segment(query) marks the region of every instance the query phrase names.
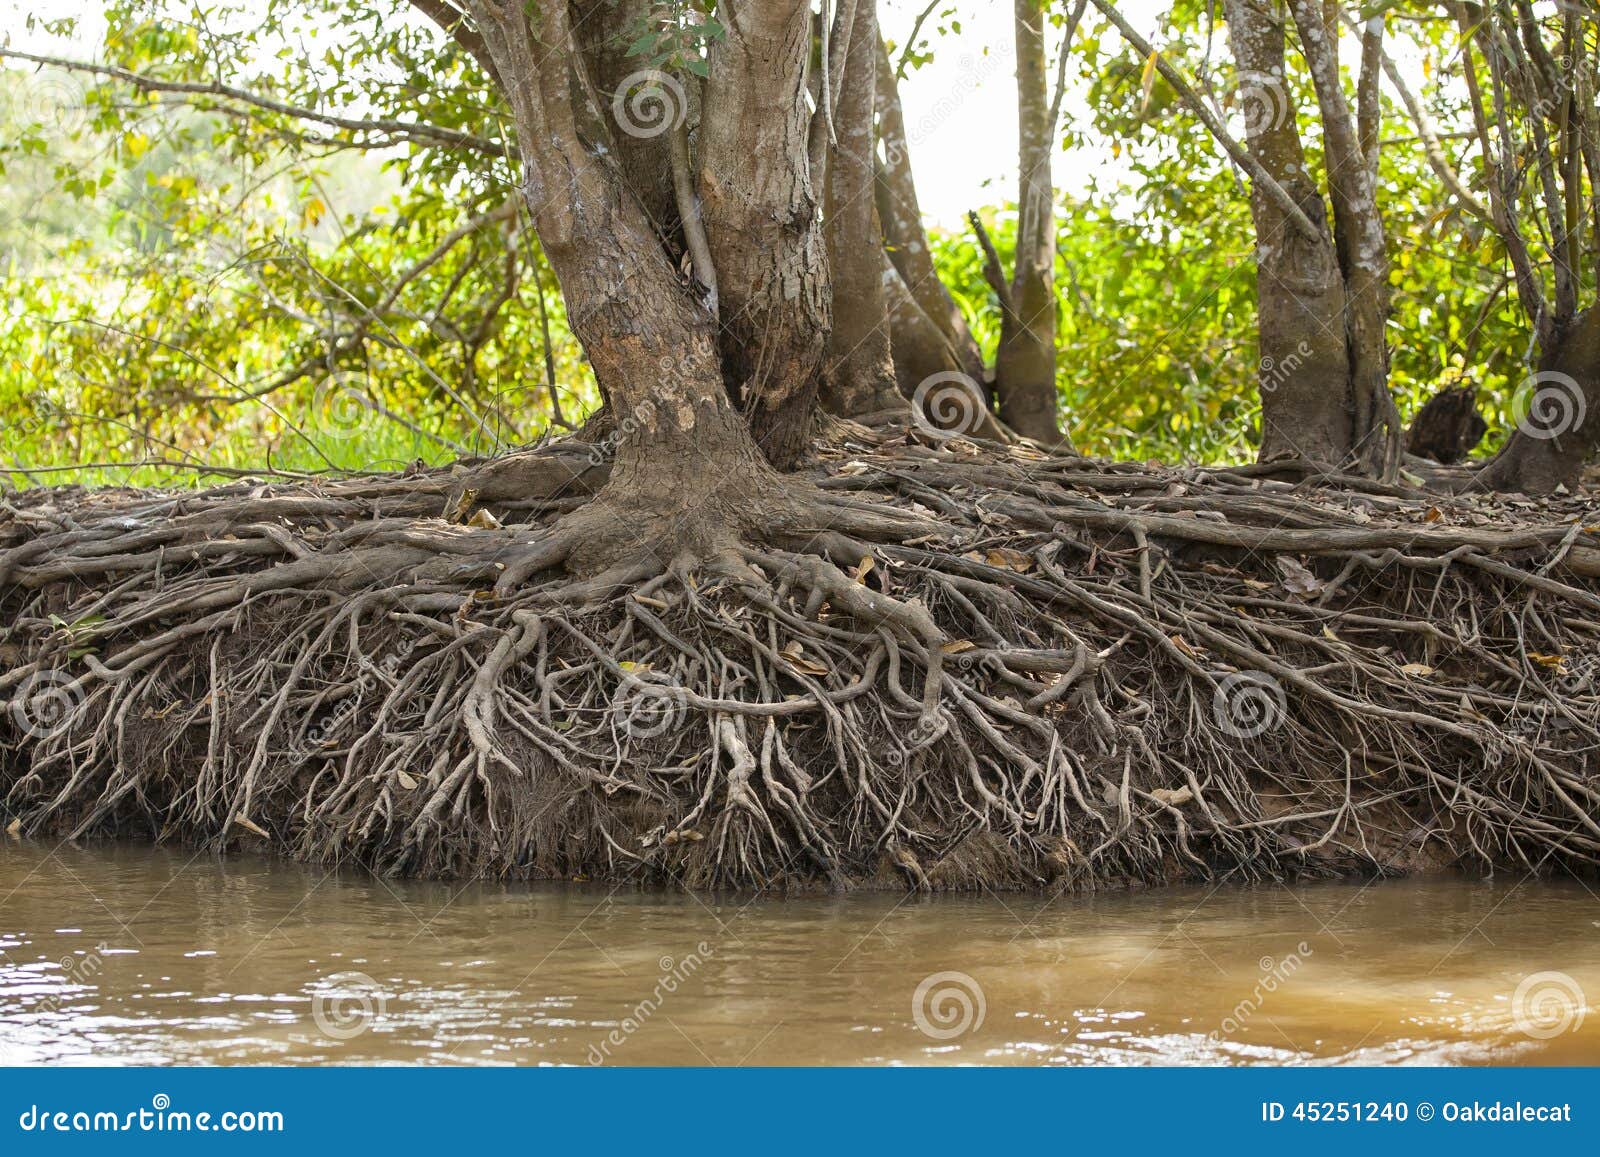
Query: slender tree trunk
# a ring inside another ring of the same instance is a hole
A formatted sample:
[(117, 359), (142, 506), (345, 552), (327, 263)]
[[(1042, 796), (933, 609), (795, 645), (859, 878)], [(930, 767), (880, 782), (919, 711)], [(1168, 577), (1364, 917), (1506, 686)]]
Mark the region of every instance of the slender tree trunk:
[[(896, 365), (900, 365), (902, 353), (914, 364), (939, 364), (942, 369), (956, 369), (981, 385), (987, 376), (983, 356), (958, 305), (936, 272), (915, 185), (897, 80), (885, 46), (880, 38), (877, 50), (877, 82), (875, 93), (883, 158), (877, 173), (877, 205), (887, 253), (907, 294), (932, 330), (921, 324), (902, 330), (897, 322), (894, 337)], [(906, 348), (911, 341), (928, 343), (934, 333), (949, 353), (929, 346), (916, 350)], [(902, 377), (902, 389), (909, 393), (923, 379)], [(909, 316), (897, 308), (896, 317)]]
[(726, 11), (727, 35), (710, 47), (699, 143), (699, 190), (721, 302), (720, 342), (729, 389), (747, 418), (756, 442), (776, 467), (787, 468), (799, 458), (807, 443), (825, 342), (832, 322), (829, 271), (818, 205), (811, 183), (807, 146), (810, 119), (805, 78), (811, 49), (811, 9), (801, 0), (767, 0)]
[[(1345, 296), (1343, 323), (1348, 349), (1351, 423), (1349, 452), (1369, 474), (1391, 478), (1398, 468), (1401, 448), (1400, 422), (1388, 386), (1388, 359), (1384, 331), (1388, 313), (1388, 260), (1375, 186), (1376, 128), (1370, 150), (1364, 145), (1344, 91), (1337, 56), (1338, 26), (1333, 11), (1316, 0), (1289, 0), (1319, 103), (1328, 185), (1335, 221), (1336, 244)], [(1368, 61), (1368, 88), (1376, 76), (1376, 65)]]
[(875, 0), (856, 0), (834, 112), (838, 140), (827, 168), (826, 238), (833, 290), (834, 322), (828, 343), (823, 382), (824, 404), (833, 412), (849, 417), (904, 409), (891, 356), (891, 330), (882, 271), (881, 231), (875, 199), (874, 102), (879, 41)]
[(1045, 42), (1045, 4), (1040, 0), (1014, 0), (1019, 126), (1019, 221), (1013, 272), (1008, 292), (1001, 294), (1002, 328), (995, 369), (995, 385), (1001, 421), (1023, 436), (1051, 446), (1063, 441), (1057, 417), (1054, 268), (1055, 248), (1051, 154), (1054, 145)]

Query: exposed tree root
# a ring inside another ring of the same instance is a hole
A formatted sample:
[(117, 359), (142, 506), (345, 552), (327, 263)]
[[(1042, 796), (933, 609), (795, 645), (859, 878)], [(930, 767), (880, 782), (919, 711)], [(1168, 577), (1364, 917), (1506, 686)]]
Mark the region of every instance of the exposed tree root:
[(262, 841), (300, 857), (413, 874), (673, 880), (691, 886), (1093, 887), (1137, 882), (1410, 871), (1445, 865), (1591, 871), (1600, 861), (1600, 518), (1580, 497), (1538, 503), (1267, 479), (1254, 470), (1168, 470), (858, 429), (725, 538), (654, 525), (646, 551), (592, 550), (598, 536), (625, 542), (638, 528), (594, 497), (608, 468), (571, 443), (453, 470), (305, 485), (233, 485), (198, 493), (27, 491), (0, 503), (0, 801), (18, 831), (64, 836), (133, 834), (210, 846)]

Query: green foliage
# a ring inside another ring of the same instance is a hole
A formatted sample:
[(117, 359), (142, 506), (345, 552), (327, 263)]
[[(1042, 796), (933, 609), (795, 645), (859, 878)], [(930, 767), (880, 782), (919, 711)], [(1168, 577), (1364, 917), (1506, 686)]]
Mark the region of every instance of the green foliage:
[[(587, 365), (566, 324), (560, 295), (518, 207), (508, 115), (472, 57), (398, 0), (265, 0), (260, 4), (113, 0), (92, 29), (59, 21), (49, 32), (100, 36), (97, 60), (159, 83), (136, 86), (102, 75), (0, 64), (0, 465), (67, 469), (0, 479), (146, 483), (191, 478), (182, 468), (109, 469), (94, 464), (153, 460), (231, 468), (364, 469), (443, 459), (541, 437), (555, 427), (547, 365), (566, 419), (580, 419), (596, 400)], [(1064, 124), (1058, 172), (1074, 175), (1058, 216), (1059, 390), (1077, 444), (1100, 454), (1208, 462), (1247, 459), (1258, 436), (1253, 238), (1247, 186), (1173, 90), (1090, 15), (1073, 47), (1076, 111)], [(1379, 188), (1392, 257), (1392, 383), (1405, 414), (1441, 386), (1473, 382), (1502, 432), (1511, 391), (1527, 371), (1528, 337), (1498, 237), (1445, 198), (1402, 107), (1386, 98)], [(1156, 45), (1240, 131), (1236, 86), (1214, 5), (1187, 0), (1168, 9)], [(725, 34), (712, 2), (670, 0), (639, 28), (631, 50), (648, 67), (702, 74), (705, 44)], [(969, 236), (936, 235), (936, 263), (988, 352), (998, 339), (998, 315)], [(1420, 93), (1469, 186), (1483, 198), (1487, 178), (1458, 84), (1432, 83)], [(1460, 50), (1449, 20), (1390, 18), (1390, 48), (1434, 78)], [(971, 6), (936, 4), (892, 57), (910, 70), (928, 62)], [(1301, 118), (1314, 177), (1322, 166), (1308, 81), (1291, 50), (1284, 108)], [(1016, 213), (1006, 206), (985, 213), (996, 243), (1009, 261)], [(257, 102), (205, 90), (216, 82)], [(1055, 28), (1067, 6), (1048, 7)]]
[(709, 4), (703, 9), (699, 6), (677, 0), (657, 5), (633, 30), (626, 55), (647, 61), (651, 68), (673, 72), (684, 72), (703, 77), (709, 75), (704, 53), (707, 46), (725, 36), (726, 29), (711, 13)]

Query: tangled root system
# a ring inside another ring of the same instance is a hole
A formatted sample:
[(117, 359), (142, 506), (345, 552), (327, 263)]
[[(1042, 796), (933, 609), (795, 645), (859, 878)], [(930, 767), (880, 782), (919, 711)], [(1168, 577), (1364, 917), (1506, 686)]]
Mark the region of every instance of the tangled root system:
[(700, 887), (1076, 888), (1233, 877), (1243, 880), (1498, 866), (1588, 872), (1600, 861), (1600, 532), (1592, 505), (1574, 496), (1539, 502), (1439, 495), (1276, 469), (1169, 469), (1095, 461), (901, 432), (838, 440), (804, 476), (807, 516), (708, 556), (688, 551), (594, 574), (570, 574), (555, 543), (566, 516), (594, 501), (608, 468), (571, 443), (445, 470), (314, 483), (243, 482), (194, 493), (26, 491), (0, 503), (0, 800), (13, 831), (68, 837), (132, 835), (213, 847), (262, 843), (304, 859), (426, 876), (637, 878)]

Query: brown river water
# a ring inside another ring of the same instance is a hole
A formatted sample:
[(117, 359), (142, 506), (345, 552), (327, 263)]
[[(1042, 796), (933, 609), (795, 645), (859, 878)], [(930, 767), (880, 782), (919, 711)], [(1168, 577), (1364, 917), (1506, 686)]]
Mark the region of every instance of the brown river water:
[(0, 837), (0, 1064), (212, 1063), (1018, 1064), (1477, 1063), (1600, 1064), (1600, 893), (1581, 883), (1501, 879), (1172, 890), (1055, 898), (1021, 895), (945, 898), (862, 895), (832, 898), (702, 897), (569, 885), (442, 884), (388, 881), (260, 858), (200, 856), (136, 846), (59, 847)]

